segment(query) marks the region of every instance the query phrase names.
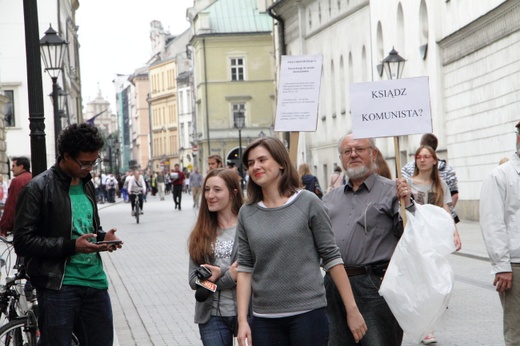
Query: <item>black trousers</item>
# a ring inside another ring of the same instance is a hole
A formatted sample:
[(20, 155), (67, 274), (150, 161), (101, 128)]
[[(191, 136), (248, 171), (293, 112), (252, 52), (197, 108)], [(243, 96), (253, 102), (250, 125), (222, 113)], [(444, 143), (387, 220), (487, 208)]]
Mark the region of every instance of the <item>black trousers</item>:
[(182, 194), (183, 190), (183, 185), (181, 184), (177, 184), (179, 185), (173, 185), (173, 198), (175, 205), (180, 207), (181, 205)]

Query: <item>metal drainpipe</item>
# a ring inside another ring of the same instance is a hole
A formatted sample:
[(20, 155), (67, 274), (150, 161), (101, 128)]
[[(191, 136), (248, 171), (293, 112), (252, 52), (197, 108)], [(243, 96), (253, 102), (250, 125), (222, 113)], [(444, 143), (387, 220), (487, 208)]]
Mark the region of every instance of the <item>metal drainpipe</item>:
[[(272, 4), (272, 5), (268, 7), (267, 12), (270, 16), (278, 22), (279, 34), (280, 42), (279, 46), (281, 55), (286, 55), (285, 31), (285, 23), (282, 17), (277, 15), (274, 11), (274, 6), (275, 8), (278, 4), (284, 0), (282, 0)], [(284, 140), (291, 145), (290, 140), (290, 132), (284, 132)]]
[(204, 66), (204, 73), (205, 95), (205, 102), (206, 122), (207, 140), (208, 148), (208, 152), (205, 156), (211, 156), (210, 139), (209, 118), (208, 94), (208, 86), (207, 73), (207, 69), (206, 50), (205, 39), (203, 38), (202, 40), (203, 44)]

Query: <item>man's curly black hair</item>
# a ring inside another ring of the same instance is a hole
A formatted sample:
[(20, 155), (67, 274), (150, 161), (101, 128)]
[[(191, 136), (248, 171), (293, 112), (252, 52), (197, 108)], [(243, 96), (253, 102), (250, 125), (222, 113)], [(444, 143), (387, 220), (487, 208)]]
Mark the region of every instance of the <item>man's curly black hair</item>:
[(60, 157), (67, 153), (73, 158), (77, 158), (80, 152), (88, 152), (88, 153), (100, 150), (104, 146), (104, 141), (96, 126), (85, 123), (73, 124), (65, 128), (60, 134), (58, 140), (58, 150)]

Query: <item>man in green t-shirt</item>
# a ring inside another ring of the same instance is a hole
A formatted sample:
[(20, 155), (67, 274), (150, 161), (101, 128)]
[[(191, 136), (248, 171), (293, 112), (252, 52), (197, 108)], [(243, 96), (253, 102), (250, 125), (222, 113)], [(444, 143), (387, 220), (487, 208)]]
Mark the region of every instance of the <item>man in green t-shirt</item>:
[(109, 346), (113, 344), (113, 320), (110, 299), (108, 293), (108, 282), (99, 253), (103, 251), (114, 251), (122, 246), (115, 234), (116, 228), (104, 233), (100, 224), (91, 172), (100, 161), (99, 152), (104, 143), (100, 133), (96, 127), (88, 124), (73, 124), (62, 131), (58, 139), (58, 158), (56, 164), (30, 181), (22, 191), (17, 203), (14, 232), (14, 245), (18, 255), (25, 257), (27, 274), (31, 277), (32, 285), (36, 287), (39, 306), (38, 326), (41, 334), (39, 345), (70, 346), (73, 332), (79, 340), (81, 345)]

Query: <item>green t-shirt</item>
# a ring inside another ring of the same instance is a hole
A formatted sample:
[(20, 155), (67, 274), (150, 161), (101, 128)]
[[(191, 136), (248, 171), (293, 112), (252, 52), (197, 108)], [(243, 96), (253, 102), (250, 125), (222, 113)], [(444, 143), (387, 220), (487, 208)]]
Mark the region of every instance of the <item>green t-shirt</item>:
[[(108, 281), (104, 271), (100, 255), (97, 252), (88, 254), (78, 253), (69, 258), (66, 265), (63, 285), (71, 285), (86, 286), (98, 289), (104, 289), (108, 288)], [(72, 208), (72, 234), (71, 238), (75, 239), (84, 234), (94, 233), (93, 216), (94, 209), (91, 202), (85, 194), (83, 188), (83, 182), (75, 186), (71, 185), (69, 192)]]

